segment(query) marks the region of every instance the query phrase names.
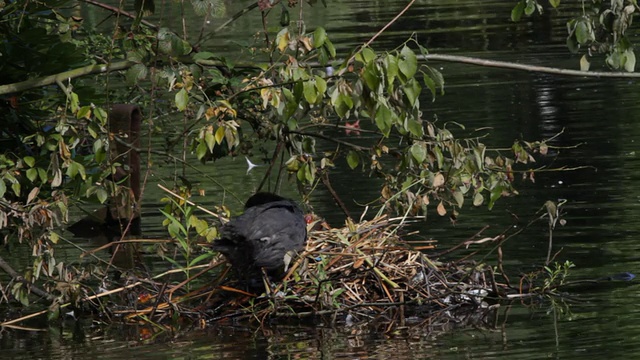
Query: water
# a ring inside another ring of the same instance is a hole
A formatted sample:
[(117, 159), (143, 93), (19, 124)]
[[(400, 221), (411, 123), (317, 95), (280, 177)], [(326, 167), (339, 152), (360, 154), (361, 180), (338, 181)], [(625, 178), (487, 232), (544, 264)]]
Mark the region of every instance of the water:
[[(554, 231), (554, 251), (561, 250), (557, 259), (574, 261), (572, 279), (591, 279), (625, 271), (638, 272), (640, 257), (636, 254), (640, 209), (638, 144), (640, 129), (636, 124), (640, 112), (636, 81), (564, 77), (458, 64), (430, 62), (444, 73), (447, 93), (431, 104), (429, 97), (422, 100), (426, 119), (437, 115), (440, 124), (454, 121), (465, 125), (466, 130), (456, 130), (460, 135), (475, 136), (474, 129), (489, 128), (486, 144), (496, 147), (509, 147), (516, 138), (532, 141), (558, 136), (550, 143), (553, 147), (543, 164), (555, 167), (586, 167), (575, 171), (537, 173), (535, 183), (517, 181), (521, 196), (500, 200), (493, 210), (464, 208), (456, 224), (433, 213), (427, 223), (416, 225), (423, 237), (437, 239), (443, 249), (466, 239), (487, 224), (486, 236), (495, 236), (508, 227), (525, 227), (547, 200), (568, 199), (564, 208), (567, 224)], [(2, 353), (19, 358), (206, 358), (277, 358), (284, 357), (327, 358), (503, 358), (585, 358), (631, 358), (640, 354), (637, 281), (575, 288), (571, 295), (577, 301), (563, 313), (551, 311), (549, 304), (514, 303), (499, 309), (491, 323), (480, 329), (441, 323), (432, 327), (416, 323), (394, 334), (381, 329), (305, 324), (277, 325), (262, 329), (240, 329), (221, 325), (175, 334), (134, 326), (78, 327), (72, 321), (43, 332), (6, 331), (0, 334)], [(372, 45), (377, 50), (397, 48), (414, 32), (419, 42), (433, 53), (464, 55), (529, 64), (578, 69), (579, 56), (569, 54), (564, 45), (570, 4), (516, 24), (509, 20), (512, 3), (500, 1), (421, 1)], [(307, 19), (309, 28), (319, 23), (324, 25), (339, 50), (344, 51), (369, 39), (406, 4), (402, 1), (331, 1), (326, 9), (317, 7)], [(207, 190), (207, 196), (193, 198), (206, 207), (223, 203), (239, 209), (241, 202), (228, 195), (232, 192), (243, 200), (260, 182), (264, 169), (259, 167), (246, 176), (244, 159), (224, 159), (206, 166), (196, 165), (201, 188)], [(547, 250), (547, 226), (542, 220), (505, 244), (505, 262), (511, 275), (543, 263)], [(378, 185), (362, 174), (362, 181), (354, 181), (355, 175), (343, 165), (334, 174), (333, 185), (354, 214), (363, 210), (359, 205), (378, 196)], [(154, 182), (170, 181), (171, 163), (154, 169), (144, 195), (144, 235), (164, 237), (157, 199), (164, 195)], [(259, 18), (256, 12), (232, 24), (210, 43), (217, 49), (233, 56), (237, 54), (234, 40), (246, 41)], [(343, 218), (324, 191), (319, 190), (311, 201), (315, 211), (339, 226)], [(241, 8), (240, 4), (228, 5), (230, 15)], [(221, 21), (215, 19), (209, 28), (215, 28)], [(284, 193), (294, 195), (294, 190), (285, 188)], [(593, 70), (599, 70), (600, 64), (595, 61)], [(206, 175), (220, 182), (216, 186)]]

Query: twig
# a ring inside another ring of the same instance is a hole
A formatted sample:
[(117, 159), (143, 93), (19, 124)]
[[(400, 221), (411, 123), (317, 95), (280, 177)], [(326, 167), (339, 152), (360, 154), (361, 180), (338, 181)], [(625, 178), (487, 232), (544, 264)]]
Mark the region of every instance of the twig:
[(205, 208), (200, 206), (189, 200), (172, 191), (160, 184), (156, 185), (164, 191), (177, 198), (183, 201), (192, 206), (194, 206), (200, 210), (203, 211), (208, 214), (217, 218), (224, 223), (228, 222), (230, 220), (225, 217), (221, 215), (215, 213)]
[(342, 140), (338, 139), (334, 137), (330, 137), (319, 133), (308, 133), (295, 130), (290, 130), (289, 132), (304, 136), (314, 137), (329, 141), (349, 147), (355, 150), (364, 151), (370, 151), (371, 148), (358, 145)]
[[(102, 3), (97, 1), (91, 0), (80, 0), (86, 3), (94, 5), (110, 11), (115, 13), (119, 13), (119, 14), (132, 19), (136, 19), (136, 15), (130, 13), (119, 8)], [(146, 20), (141, 20), (141, 24), (142, 23), (155, 30), (158, 30), (160, 27)]]
[(55, 300), (55, 296), (49, 293), (24, 279), (24, 277), (18, 273), (0, 256), (0, 267), (10, 276), (15, 280), (21, 283), (25, 286), (32, 292), (37, 295), (45, 298), (51, 301)]
[[(362, 50), (367, 47), (380, 35), (403, 15), (415, 2), (415, 0), (411, 0), (405, 7), (405, 8), (398, 13), (395, 17), (384, 26), (375, 34), (353, 54), (345, 64), (351, 63)], [(339, 74), (342, 75), (349, 68), (346, 65)]]
[(352, 217), (348, 209), (345, 205), (332, 186), (327, 172), (323, 172), (321, 176), (321, 180), (332, 196), (334, 200), (348, 218), (352, 218)]

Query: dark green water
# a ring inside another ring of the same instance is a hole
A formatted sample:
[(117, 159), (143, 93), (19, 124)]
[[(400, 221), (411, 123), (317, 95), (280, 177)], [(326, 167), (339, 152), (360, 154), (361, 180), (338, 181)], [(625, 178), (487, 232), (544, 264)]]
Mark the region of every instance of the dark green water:
[[(637, 100), (638, 81), (572, 78), (447, 63), (430, 62), (444, 73), (447, 93), (432, 103), (427, 97), (422, 100), (426, 119), (437, 115), (439, 121), (465, 124), (467, 134), (478, 128), (492, 128), (486, 143), (498, 148), (512, 145), (513, 139), (535, 140), (549, 138), (565, 129), (551, 144), (562, 148), (549, 162), (556, 166), (590, 166), (584, 170), (538, 174), (535, 183), (519, 183), (520, 196), (502, 200), (491, 210), (465, 208), (455, 225), (433, 214), (424, 225), (417, 225), (422, 237), (437, 239), (441, 248), (457, 244), (488, 224), (485, 236), (495, 236), (510, 226), (524, 227), (547, 200), (566, 199), (566, 226), (555, 229), (554, 250), (562, 250), (557, 260), (572, 260), (576, 265), (572, 278), (596, 278), (625, 271), (639, 271), (640, 191), (637, 185), (640, 175), (638, 154), (640, 104)], [(137, 327), (77, 327), (73, 322), (42, 332), (3, 331), (0, 335), (2, 356), (24, 359), (39, 358), (115, 359), (124, 358), (352, 358), (519, 358), (633, 358), (640, 355), (640, 314), (637, 307), (638, 287), (636, 281), (576, 289), (572, 296), (579, 300), (562, 314), (544, 306), (534, 309), (521, 302), (499, 309), (493, 322), (479, 330), (453, 324), (414, 325), (404, 332), (389, 335), (375, 329), (331, 328), (319, 324), (276, 326), (267, 330), (218, 327), (182, 333), (170, 338), (166, 333), (145, 338)], [(509, 19), (512, 2), (494, 1), (420, 1), (372, 45), (377, 50), (396, 48), (415, 32), (419, 42), (433, 53), (465, 55), (530, 64), (577, 69), (579, 57), (569, 54), (565, 46), (567, 16), (573, 11), (554, 11), (514, 24)], [(326, 10), (318, 6), (309, 15), (307, 27), (323, 24), (339, 49), (346, 50), (367, 40), (405, 6), (403, 1), (330, 1)], [(258, 186), (265, 168), (258, 168), (247, 175), (244, 159), (226, 159), (204, 166), (196, 165), (200, 171), (219, 180), (221, 187), (197, 173), (208, 196), (194, 200), (206, 206), (222, 203), (223, 187), (244, 198)], [(515, 273), (543, 263), (547, 249), (546, 223), (540, 222), (506, 244), (504, 257), (508, 268)], [(348, 170), (346, 164), (339, 165), (332, 183), (354, 213), (363, 211), (357, 204), (377, 197), (378, 185)], [(145, 191), (143, 231), (146, 236), (164, 237), (157, 199), (163, 195), (154, 183), (170, 180), (173, 164), (158, 164)], [(245, 41), (259, 19), (257, 11), (237, 22), (210, 43), (231, 57), (238, 56), (233, 40)], [(314, 210), (339, 226), (343, 217), (320, 189), (312, 200)], [(230, 14), (250, 2), (228, 3)], [(443, 335), (436, 335), (441, 328), (453, 329)], [(227, 200), (228, 205), (240, 207), (240, 202)], [(293, 188), (283, 192), (294, 194)]]

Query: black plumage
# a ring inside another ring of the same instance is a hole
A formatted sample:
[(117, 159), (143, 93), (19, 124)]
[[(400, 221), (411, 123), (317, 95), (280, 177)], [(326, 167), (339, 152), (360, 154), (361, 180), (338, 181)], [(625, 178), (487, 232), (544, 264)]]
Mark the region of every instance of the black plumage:
[(306, 225), (304, 214), (295, 202), (271, 193), (265, 193), (261, 192), (254, 195), (247, 200), (244, 213), (237, 217), (233, 218), (221, 228), (221, 237), (213, 243), (212, 248), (225, 256), (241, 277), (251, 283), (261, 278), (261, 269), (264, 269), (272, 280), (280, 279), (285, 271), (285, 255), (293, 256), (304, 248), (307, 237)]

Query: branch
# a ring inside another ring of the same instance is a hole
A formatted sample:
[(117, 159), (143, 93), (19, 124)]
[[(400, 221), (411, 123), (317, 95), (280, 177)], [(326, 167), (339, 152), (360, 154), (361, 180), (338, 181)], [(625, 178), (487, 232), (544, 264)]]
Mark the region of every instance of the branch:
[(316, 133), (308, 133), (294, 130), (290, 130), (289, 133), (297, 134), (299, 135), (319, 138), (325, 140), (329, 141), (349, 147), (355, 150), (362, 151), (370, 151), (371, 148), (358, 145), (348, 142), (332, 137), (326, 136), (322, 134)]
[(20, 282), (24, 285), (29, 288), (31, 292), (37, 295), (45, 298), (48, 300), (52, 301), (57, 297), (39, 288), (35, 285), (24, 279), (24, 277), (19, 274), (0, 256), (0, 268), (5, 271), (8, 275), (12, 277), (13, 280)]
[(31, 79), (16, 83), (4, 85), (0, 85), (0, 95), (23, 91), (44, 86), (51, 85), (59, 81), (63, 81), (87, 75), (103, 73), (127, 69), (136, 64), (136, 62), (124, 60), (126, 61), (115, 62), (109, 65), (105, 64), (97, 65), (90, 65), (60, 73), (39, 78)]
[(503, 68), (512, 69), (530, 72), (535, 72), (569, 76), (576, 76), (606, 78), (640, 78), (640, 73), (616, 72), (598, 72), (564, 69), (542, 66), (529, 65), (516, 63), (483, 59), (463, 56), (432, 54), (418, 55), (418, 59), (463, 63), (481, 66)]
[[(614, 72), (598, 72), (563, 69), (551, 67), (530, 65), (454, 55), (428, 54), (416, 56), (422, 60), (430, 60), (462, 63), (474, 65), (518, 70), (522, 71), (544, 73), (568, 76), (576, 76), (602, 78), (640, 78), (640, 73)], [(121, 61), (107, 65), (92, 65), (45, 77), (27, 80), (22, 82), (4, 85), (0, 85), (0, 95), (22, 91), (42, 86), (50, 85), (56, 82), (87, 75), (127, 69), (137, 63), (130, 61)], [(219, 61), (209, 60), (199, 60), (194, 62), (204, 66), (225, 66), (225, 64)], [(242, 62), (239, 67), (260, 68), (261, 63), (254, 63)], [(307, 63), (300, 63), (300, 66), (321, 67), (320, 63), (312, 62)], [(181, 60), (188, 62), (187, 58)], [(277, 85), (271, 85), (267, 87), (272, 87)], [(366, 150), (366, 148), (362, 148), (359, 150)]]
[[(86, 3), (94, 5), (110, 11), (114, 13), (117, 13), (124, 16), (132, 19), (136, 19), (136, 15), (132, 14), (128, 12), (113, 6), (108, 5), (97, 1), (91, 0), (80, 0)], [(146, 20), (141, 20), (141, 24), (142, 23), (154, 29), (154, 30), (158, 30), (160, 27)]]

